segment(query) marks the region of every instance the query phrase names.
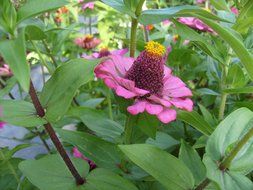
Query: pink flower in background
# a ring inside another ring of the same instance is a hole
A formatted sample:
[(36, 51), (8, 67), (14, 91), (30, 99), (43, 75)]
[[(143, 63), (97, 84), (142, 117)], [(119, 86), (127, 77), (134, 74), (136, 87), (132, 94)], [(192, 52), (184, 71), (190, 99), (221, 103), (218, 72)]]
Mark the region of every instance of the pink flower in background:
[(2, 64), (4, 65), (0, 67), (0, 76), (6, 77), (7, 76), (12, 76), (12, 73), (8, 65), (6, 64)]
[(156, 115), (159, 120), (164, 123), (168, 123), (176, 119), (176, 112), (175, 107), (181, 109), (192, 111), (193, 107), (193, 101), (188, 97), (193, 96), (191, 92), (182, 81), (181, 79), (172, 75), (171, 69), (165, 66), (166, 56), (166, 51), (164, 47), (156, 42), (152, 41), (147, 43), (145, 49), (136, 59), (117, 55), (112, 55), (105, 61), (98, 65), (95, 69), (96, 77), (101, 78), (109, 88), (113, 89), (117, 95), (129, 99), (135, 99), (134, 104), (127, 108), (128, 112), (134, 115), (136, 115), (145, 111), (152, 115)]
[(80, 47), (84, 49), (92, 49), (94, 48), (101, 43), (101, 40), (92, 36), (93, 35), (87, 35), (83, 37), (79, 37), (74, 40), (74, 43)]
[(3, 122), (0, 122), (0, 129), (2, 129), (5, 125), (7, 123)]
[(89, 2), (82, 5), (82, 10), (90, 9), (93, 10), (94, 8), (94, 4), (95, 6), (94, 2)]
[(90, 166), (90, 171), (96, 168), (97, 167), (95, 163), (86, 157), (79, 151), (77, 147), (74, 147), (73, 150), (73, 156), (77, 158), (80, 158), (86, 161), (87, 161)]
[(99, 52), (95, 52), (91, 55), (82, 55), (83, 58), (88, 59), (96, 59), (109, 56), (110, 55), (117, 55), (124, 56), (128, 51), (127, 47), (126, 49), (122, 49), (110, 51), (109, 52), (108, 48), (102, 48)]
[(206, 0), (196, 0), (197, 5), (198, 4), (201, 4), (206, 2)]
[(235, 7), (231, 7), (231, 12), (232, 12), (236, 15), (240, 14), (239, 13), (239, 10)]
[(163, 21), (162, 22), (162, 23), (164, 26), (172, 24), (173, 23), (169, 20), (165, 20)]
[(194, 29), (196, 29), (200, 31), (214, 33), (213, 29), (208, 26), (205, 24), (199, 19), (192, 17), (182, 17), (178, 19), (178, 21)]

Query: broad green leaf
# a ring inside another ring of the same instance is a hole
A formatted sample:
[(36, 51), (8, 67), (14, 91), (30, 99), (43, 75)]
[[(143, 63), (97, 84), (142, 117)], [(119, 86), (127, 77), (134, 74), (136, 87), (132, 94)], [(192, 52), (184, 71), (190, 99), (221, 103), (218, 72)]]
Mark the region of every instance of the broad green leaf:
[(20, 22), (28, 18), (33, 17), (42, 13), (57, 9), (69, 3), (68, 2), (67, 0), (29, 0), (18, 10), (17, 16), (18, 14), (18, 22)]
[(40, 98), (43, 106), (46, 110), (46, 117), (49, 121), (54, 122), (60, 119), (67, 111), (78, 88), (89, 81), (94, 76), (93, 71), (96, 65), (100, 60), (74, 59), (66, 63), (62, 64), (62, 66), (58, 67), (50, 79), (48, 80), (43, 88)]
[(221, 10), (230, 11), (227, 5), (226, 0), (210, 0), (211, 4), (218, 10)]
[(162, 9), (158, 9), (148, 10), (143, 11), (139, 19), (139, 22), (144, 25), (153, 24), (161, 22), (164, 20), (176, 17), (185, 16), (191, 16), (191, 14), (195, 13), (204, 17), (215, 20), (226, 21), (207, 11), (197, 6), (194, 6), (186, 5), (184, 6), (179, 6)]
[(42, 125), (47, 123), (47, 121), (45, 119), (41, 118), (38, 116), (34, 107), (33, 104), (30, 103), (25, 101), (19, 100), (0, 100), (0, 107), (2, 112), (0, 118), (1, 120), (14, 125), (26, 127), (33, 127)]
[(6, 95), (10, 92), (17, 82), (18, 81), (14, 78), (16, 77), (13, 77), (11, 78), (6, 81), (6, 84), (4, 88), (0, 90), (0, 98), (1, 98)]
[(129, 6), (126, 6), (123, 0), (102, 0), (102, 2), (111, 7), (122, 13), (124, 13), (130, 15), (131, 17), (135, 17), (135, 13), (133, 12)]
[(229, 88), (222, 91), (229, 94), (242, 94), (253, 93), (253, 86), (245, 86), (247, 87), (235, 88)]
[(43, 30), (39, 27), (35, 25), (28, 25), (27, 27), (26, 25), (25, 31), (28, 39), (31, 40), (42, 40), (46, 38), (46, 36)]
[(138, 126), (142, 131), (143, 132), (150, 137), (154, 139), (156, 136), (156, 132), (158, 127), (160, 123), (158, 119), (155, 116), (147, 114), (148, 113), (142, 113), (135, 117), (139, 117), (137, 119), (136, 126)]
[[(71, 190), (76, 188), (76, 184), (74, 179), (61, 157), (58, 155), (48, 155), (38, 160), (28, 160), (24, 161), (19, 164), (19, 168), (22, 172), (29, 180), (30, 181), (41, 190), (54, 190), (58, 189), (65, 190)], [(83, 177), (87, 176), (89, 170), (89, 166), (87, 162), (81, 159), (73, 158), (72, 157), (72, 161), (80, 174)]]
[(190, 39), (193, 43), (207, 54), (209, 55), (218, 61), (222, 63), (223, 61), (223, 59), (219, 53), (211, 44), (207, 43), (209, 41), (205, 37), (197, 33), (197, 32), (183, 24), (173, 19), (173, 23), (174, 23), (177, 29), (177, 32), (178, 34), (186, 39)]
[(87, 177), (87, 184), (84, 185), (84, 190), (138, 190), (134, 185), (127, 180), (114, 173), (104, 169), (100, 168), (91, 171)]
[(1, 1), (0, 2), (0, 29), (2, 29), (5, 33), (9, 33), (13, 35), (14, 34), (17, 17), (17, 14), (15, 8), (10, 0), (3, 0)]
[(241, 87), (245, 85), (247, 81), (246, 80), (243, 72), (240, 66), (236, 64), (234, 64), (229, 68), (228, 73), (226, 79), (227, 86), (228, 85), (232, 88), (234, 88)]
[(196, 90), (200, 95), (206, 95), (219, 96), (220, 94), (211, 89), (207, 88), (200, 88)]
[(69, 114), (72, 116), (80, 118), (85, 125), (91, 130), (95, 132), (96, 134), (97, 135), (106, 139), (112, 139), (119, 138), (123, 132), (123, 127), (118, 123), (112, 120), (111, 120), (101, 111), (85, 107), (78, 107), (70, 110)]
[(199, 107), (206, 122), (208, 122), (210, 126), (215, 127), (217, 126), (218, 122), (216, 118), (207, 110), (208, 109), (203, 106), (204, 105), (198, 104)]
[(189, 145), (184, 141), (182, 139), (181, 144), (181, 145), (179, 153), (179, 159), (183, 161), (188, 168), (189, 168), (192, 173), (195, 180), (195, 185), (197, 185), (205, 179), (206, 171), (204, 164), (203, 164), (199, 155), (196, 150)]
[(194, 179), (191, 173), (187, 167), (180, 160), (164, 151), (151, 145), (143, 144), (135, 144), (133, 145), (119, 145), (120, 148), (130, 160), (143, 169), (152, 176), (169, 190), (181, 190), (192, 189), (194, 186)]
[(29, 91), (30, 79), (30, 71), (28, 63), (26, 61), (26, 55), (25, 40), (24, 31), (22, 31), (16, 39), (0, 41), (0, 53), (6, 62), (10, 67), (14, 75), (24, 90), (27, 92)]
[(178, 141), (169, 135), (165, 133), (161, 132), (157, 132), (156, 135), (155, 139), (149, 138), (146, 140), (146, 144), (150, 144), (158, 147), (162, 149), (169, 149), (174, 147), (179, 144), (179, 141)]
[(245, 47), (242, 41), (235, 35), (235, 31), (234, 30), (223, 27), (215, 22), (202, 16), (196, 14), (192, 14), (192, 16), (195, 16), (202, 20), (205, 24), (209, 25), (214, 31), (218, 33), (218, 35), (226, 41), (231, 47), (239, 58), (246, 69), (248, 74), (252, 81), (253, 79), (253, 59), (252, 55)]
[[(207, 144), (206, 149), (206, 153), (214, 162), (218, 162), (228, 155), (239, 140), (252, 128), (253, 120), (253, 112), (246, 108), (240, 108), (233, 112), (222, 121), (215, 130), (209, 138)], [(229, 170), (231, 171), (235, 171), (246, 174), (252, 170), (253, 166), (252, 160), (253, 158), (253, 148), (252, 150), (253, 139), (252, 139), (246, 143), (238, 153), (234, 160), (231, 163)]]
[(179, 111), (177, 119), (178, 119), (187, 123), (202, 133), (208, 136), (213, 132), (213, 128), (204, 120), (204, 118), (195, 111), (190, 112), (184, 111)]
[(120, 156), (120, 152), (116, 145), (112, 143), (103, 140), (93, 135), (88, 134), (84, 132), (76, 132), (64, 130), (57, 130), (58, 134), (60, 135), (63, 140), (77, 147), (79, 151), (83, 153), (84, 155), (92, 160), (100, 167), (107, 168), (113, 170), (118, 170), (118, 164), (120, 164), (121, 160)]
[(204, 157), (204, 162), (206, 166), (207, 170), (207, 177), (219, 185), (219, 189), (226, 190), (252, 190), (253, 188), (253, 184), (250, 180), (250, 179), (243, 175), (237, 172), (231, 171), (230, 170), (222, 171), (218, 168), (217, 162), (213, 161), (211, 158), (206, 155)]

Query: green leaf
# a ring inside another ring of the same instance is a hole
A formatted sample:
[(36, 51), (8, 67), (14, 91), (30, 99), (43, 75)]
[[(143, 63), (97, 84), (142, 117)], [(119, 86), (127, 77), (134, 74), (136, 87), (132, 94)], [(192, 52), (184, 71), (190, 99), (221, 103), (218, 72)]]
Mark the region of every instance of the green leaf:
[(16, 39), (0, 41), (0, 53), (6, 62), (10, 67), (14, 75), (24, 90), (27, 92), (29, 91), (30, 79), (30, 72), (29, 65), (26, 61), (26, 55), (25, 40), (24, 31), (22, 31)]
[(243, 64), (246, 69), (248, 74), (252, 81), (253, 79), (253, 59), (252, 55), (245, 47), (242, 41), (235, 35), (235, 31), (233, 30), (220, 25), (213, 21), (202, 16), (196, 14), (192, 14), (192, 16), (195, 16), (202, 20), (204, 23), (211, 27), (214, 31), (218, 33), (218, 35), (222, 38), (229, 44)]
[(29, 40), (42, 40), (46, 38), (46, 36), (43, 30), (41, 30), (43, 29), (35, 25), (28, 25), (28, 27), (27, 25), (25, 29), (26, 35), (27, 35)]
[(253, 91), (253, 86), (245, 86), (247, 87), (237, 88), (233, 88), (235, 89), (231, 88), (223, 90), (223, 92), (230, 94), (243, 94), (252, 93)]
[(134, 145), (119, 145), (120, 148), (132, 161), (151, 175), (169, 190), (181, 190), (192, 189), (194, 186), (194, 178), (189, 170), (180, 160), (164, 151), (151, 145), (143, 144), (136, 144)]
[(3, 0), (5, 1), (0, 1), (0, 29), (2, 29), (5, 33), (9, 33), (13, 35), (14, 34), (17, 17), (17, 14), (15, 8), (10, 0)]
[(179, 159), (183, 161), (188, 168), (189, 168), (192, 173), (195, 180), (195, 185), (197, 185), (205, 179), (206, 171), (204, 164), (203, 164), (199, 155), (196, 150), (189, 145), (184, 141), (182, 139), (181, 144), (181, 145), (179, 153)]
[(89, 81), (94, 76), (93, 71), (95, 67), (100, 60), (74, 59), (70, 61), (57, 68), (52, 77), (48, 80), (43, 88), (40, 98), (43, 106), (46, 110), (46, 117), (49, 121), (54, 122), (60, 119), (67, 111), (78, 88)]
[(6, 95), (10, 92), (17, 82), (16, 78), (14, 77), (11, 78), (6, 81), (6, 84), (4, 88), (0, 90), (0, 98), (1, 98)]
[(118, 166), (116, 165), (120, 164), (121, 160), (120, 155), (121, 155), (119, 150), (115, 144), (105, 141), (95, 136), (82, 132), (76, 132), (64, 130), (57, 130), (58, 134), (60, 135), (63, 140), (77, 147), (80, 152), (81, 152), (87, 157), (92, 160), (100, 167), (107, 168), (113, 170), (118, 170)]
[(183, 121), (187, 123), (202, 133), (208, 136), (213, 133), (213, 129), (204, 119), (204, 118), (195, 111), (190, 112), (184, 111), (179, 111), (178, 114), (177, 119)]
[(225, 0), (210, 0), (211, 4), (218, 10), (221, 10), (230, 11)]
[(228, 73), (226, 79), (226, 83), (232, 88), (234, 88), (241, 87), (245, 85), (247, 81), (246, 80), (243, 72), (240, 66), (236, 64), (234, 64), (229, 68)]
[(186, 39), (190, 39), (194, 44), (202, 50), (208, 55), (212, 57), (218, 61), (222, 63), (223, 63), (223, 59), (220, 55), (218, 51), (214, 48), (214, 46), (208, 43), (208, 39), (201, 35), (197, 33), (197, 32), (183, 24), (173, 19), (174, 20), (172, 20), (175, 25), (177, 29), (177, 32), (178, 34)]
[(87, 184), (84, 185), (84, 190), (138, 190), (134, 185), (127, 180), (114, 173), (104, 169), (100, 168), (93, 170), (87, 177)]
[(28, 18), (33, 17), (42, 13), (57, 9), (69, 3), (65, 0), (57, 0), (51, 1), (53, 0), (28, 0), (18, 11), (17, 16), (18, 14), (18, 21), (19, 23), (24, 20)]
[(19, 100), (0, 100), (0, 107), (2, 111), (0, 118), (1, 120), (14, 125), (26, 127), (33, 127), (42, 125), (47, 123), (47, 121), (45, 119), (41, 118), (38, 116), (34, 107), (33, 104), (30, 103), (25, 101)]
[(130, 7), (125, 5), (123, 0), (102, 0), (102, 2), (111, 7), (122, 13), (130, 15), (132, 17), (136, 17), (134, 12), (132, 11)]
[(98, 136), (108, 139), (115, 139), (120, 137), (123, 132), (123, 127), (118, 123), (114, 121), (107, 118), (105, 114), (101, 111), (85, 107), (78, 107), (70, 110), (69, 114), (72, 116), (80, 118), (85, 125), (91, 130), (95, 132)]
[(142, 131), (143, 132), (150, 137), (154, 139), (156, 136), (156, 132), (158, 127), (160, 123), (158, 119), (153, 115), (148, 114), (146, 113), (142, 113), (135, 117), (139, 117), (137, 119), (136, 126), (138, 126)]
[(208, 109), (203, 106), (204, 105), (198, 104), (199, 107), (206, 122), (208, 122), (210, 126), (215, 127), (217, 126), (218, 122), (216, 118), (207, 110)]
[(164, 20), (176, 17), (185, 16), (191, 16), (191, 14), (195, 13), (199, 15), (201, 15), (207, 18), (215, 20), (225, 21), (227, 20), (222, 19), (211, 13), (197, 6), (194, 6), (187, 5), (183, 6), (179, 6), (162, 9), (158, 9), (148, 10), (143, 11), (140, 17), (139, 18), (139, 22), (144, 25), (153, 24), (161, 22)]
[[(215, 130), (208, 140), (206, 148), (206, 153), (214, 162), (218, 162), (228, 155), (237, 142), (252, 128), (253, 120), (253, 112), (246, 108), (240, 108), (233, 112), (222, 121)], [(231, 163), (229, 170), (231, 171), (235, 171), (246, 174), (252, 170), (253, 166), (252, 160), (253, 158), (253, 148), (252, 150), (253, 139), (251, 139), (238, 153), (235, 158)]]
[(207, 170), (207, 177), (218, 184), (220, 189), (225, 190), (252, 190), (253, 188), (253, 183), (248, 178), (243, 175), (239, 173), (228, 170), (224, 171), (226, 172), (220, 170), (218, 167), (217, 162), (213, 161), (209, 156), (205, 155), (204, 158), (204, 162), (206, 166)]
[(155, 139), (151, 138), (147, 139), (146, 144), (148, 144), (153, 145), (162, 149), (169, 149), (174, 147), (179, 144), (179, 141), (178, 141), (169, 135), (165, 133), (161, 132), (157, 132), (156, 135)]
[[(58, 189), (65, 190), (75, 189), (76, 185), (75, 180), (62, 159), (59, 155), (48, 155), (38, 160), (28, 160), (24, 161), (19, 164), (19, 168), (22, 172), (29, 180), (30, 181), (41, 190), (54, 190)], [(89, 166), (87, 162), (81, 159), (73, 158), (72, 161), (82, 177), (86, 176), (87, 175), (89, 170)]]

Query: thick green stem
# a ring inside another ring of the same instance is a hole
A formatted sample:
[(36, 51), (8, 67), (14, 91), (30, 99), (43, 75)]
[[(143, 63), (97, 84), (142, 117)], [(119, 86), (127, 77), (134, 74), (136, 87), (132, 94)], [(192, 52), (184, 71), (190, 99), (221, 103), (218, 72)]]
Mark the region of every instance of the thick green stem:
[(134, 57), (135, 56), (136, 44), (136, 35), (138, 23), (138, 20), (136, 19), (140, 16), (142, 9), (142, 7), (145, 1), (146, 0), (140, 0), (140, 1), (137, 6), (136, 9), (135, 14), (137, 18), (136, 18), (132, 18), (131, 25), (131, 29), (130, 46), (130, 57)]
[(220, 167), (219, 167), (221, 170), (225, 170), (227, 167), (228, 169), (231, 163), (238, 153), (243, 147), (253, 136), (253, 126), (246, 134), (238, 143), (232, 150), (228, 156), (224, 159), (220, 165)]
[(226, 93), (222, 93), (220, 106), (219, 111), (219, 115), (218, 118), (220, 122), (222, 120), (224, 116), (225, 106), (226, 106), (227, 94)]
[(124, 144), (131, 144), (132, 142), (131, 143), (132, 138), (133, 128), (134, 120), (134, 116), (130, 115), (131, 114), (128, 114), (125, 124), (124, 135), (125, 140), (124, 138)]

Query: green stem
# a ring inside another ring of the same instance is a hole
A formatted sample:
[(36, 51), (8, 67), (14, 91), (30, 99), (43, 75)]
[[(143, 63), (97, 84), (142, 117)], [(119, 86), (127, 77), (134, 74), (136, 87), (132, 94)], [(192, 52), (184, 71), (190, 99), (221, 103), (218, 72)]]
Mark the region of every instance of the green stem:
[(107, 100), (109, 113), (109, 117), (112, 121), (113, 119), (112, 104), (111, 100), (111, 96), (110, 92), (111, 92), (109, 88), (108, 87), (107, 96)]
[(147, 30), (145, 25), (144, 24), (143, 35), (144, 33), (144, 38), (145, 42), (148, 42), (149, 40), (149, 34), (148, 30)]
[(226, 104), (227, 96), (229, 96), (225, 93), (222, 93), (220, 106), (219, 110), (219, 114), (218, 118), (220, 122), (223, 118), (224, 116), (224, 114)]
[(57, 68), (57, 63), (53, 55), (52, 54), (51, 50), (50, 50), (48, 45), (46, 41), (44, 40), (42, 40), (42, 42), (47, 52), (51, 59), (53, 64), (54, 64), (55, 68)]
[(132, 18), (131, 25), (131, 29), (130, 46), (130, 57), (134, 57), (135, 56), (136, 44), (136, 35), (138, 23), (138, 20), (136, 19), (140, 16), (142, 9), (142, 7), (145, 1), (146, 0), (140, 0), (140, 1), (137, 6), (136, 9), (135, 14), (137, 18), (136, 18)]
[(129, 114), (127, 114), (127, 118), (125, 123), (124, 134), (124, 144), (131, 144), (132, 142), (133, 127), (135, 122), (135, 116), (133, 116)]
[(228, 156), (224, 159), (220, 165), (220, 167), (218, 167), (222, 170), (226, 170), (225, 169), (229, 168), (229, 167), (231, 163), (238, 153), (243, 147), (253, 136), (253, 126), (246, 134), (238, 143), (232, 150)]
[(53, 72), (48, 65), (42, 55), (35, 43), (31, 40), (30, 41), (34, 48), (36, 52), (39, 56), (40, 59), (42, 63), (42, 65), (44, 65), (52, 76)]

